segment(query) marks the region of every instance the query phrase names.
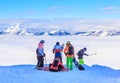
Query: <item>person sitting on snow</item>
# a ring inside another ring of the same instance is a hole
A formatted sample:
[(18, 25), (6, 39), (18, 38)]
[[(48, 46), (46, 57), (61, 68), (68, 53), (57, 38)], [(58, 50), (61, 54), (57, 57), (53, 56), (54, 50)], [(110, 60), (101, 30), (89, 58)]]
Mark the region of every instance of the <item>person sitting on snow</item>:
[(68, 71), (68, 69), (64, 67), (65, 66), (61, 63), (60, 58), (55, 58), (52, 63), (49, 64), (49, 67), (45, 67), (43, 70), (54, 72), (63, 71)]

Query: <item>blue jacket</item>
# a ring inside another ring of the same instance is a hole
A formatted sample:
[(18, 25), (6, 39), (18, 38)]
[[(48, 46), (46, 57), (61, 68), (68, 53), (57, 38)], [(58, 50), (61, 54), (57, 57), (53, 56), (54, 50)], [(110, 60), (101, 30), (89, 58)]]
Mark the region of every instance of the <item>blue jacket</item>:
[(55, 56), (61, 56), (61, 51), (63, 50), (63, 46), (57, 45), (55, 45), (53, 49), (53, 53), (55, 53)]

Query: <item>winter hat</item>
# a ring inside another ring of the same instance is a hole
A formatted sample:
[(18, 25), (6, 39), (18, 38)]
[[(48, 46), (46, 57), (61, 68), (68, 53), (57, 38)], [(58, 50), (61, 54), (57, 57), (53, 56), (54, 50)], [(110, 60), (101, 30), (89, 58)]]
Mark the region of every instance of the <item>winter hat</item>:
[(56, 45), (59, 45), (59, 42), (56, 42)]
[(88, 49), (85, 47), (82, 49), (85, 51)]
[(42, 43), (42, 44), (46, 42), (43, 40), (41, 40), (40, 43)]
[(66, 45), (70, 45), (71, 44), (69, 40), (68, 42), (67, 40)]

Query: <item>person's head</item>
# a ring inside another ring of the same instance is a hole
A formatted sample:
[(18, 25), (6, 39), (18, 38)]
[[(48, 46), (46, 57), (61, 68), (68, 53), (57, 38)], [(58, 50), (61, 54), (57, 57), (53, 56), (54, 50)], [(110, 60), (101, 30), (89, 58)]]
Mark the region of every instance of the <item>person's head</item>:
[(40, 40), (40, 43), (44, 44), (45, 42), (45, 40)]
[(88, 49), (85, 47), (82, 49), (85, 51)]
[(56, 45), (60, 45), (59, 42), (56, 42)]
[(70, 41), (67, 41), (66, 44), (67, 46), (71, 45)]

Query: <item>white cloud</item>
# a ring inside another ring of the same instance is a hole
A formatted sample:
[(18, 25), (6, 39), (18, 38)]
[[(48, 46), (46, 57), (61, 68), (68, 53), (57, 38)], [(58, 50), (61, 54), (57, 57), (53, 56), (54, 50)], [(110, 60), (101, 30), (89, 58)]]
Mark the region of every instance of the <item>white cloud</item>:
[(53, 6), (48, 9), (48, 14), (54, 14), (62, 8), (63, 7), (57, 6)]
[(110, 6), (102, 8), (102, 10), (119, 10), (120, 8), (120, 7)]
[(4, 27), (12, 26), (12, 25), (16, 23), (20, 23), (21, 24), (20, 27), (25, 28), (41, 28), (41, 29), (46, 31), (47, 30), (55, 29), (56, 30), (66, 30), (71, 31), (69, 30), (76, 31), (85, 31), (100, 30), (120, 30), (120, 20), (94, 20), (84, 19), (86, 20), (80, 19), (74, 19), (70, 18), (72, 19), (50, 19), (52, 20), (48, 19), (50, 20), (40, 19), (28, 19), (24, 20), (26, 19), (21, 20), (23, 19), (19, 20), (20, 19), (16, 20), (17, 19), (13, 20), (1, 20), (0, 22), (1, 26), (3, 26), (2, 24), (6, 23), (6, 26), (4, 24)]
[(109, 7), (105, 7), (101, 9), (104, 10), (105, 13), (108, 14), (120, 14), (120, 7), (112, 6), (107, 6)]
[(53, 11), (58, 9), (62, 7), (59, 6), (53, 6), (48, 9), (51, 11)]

